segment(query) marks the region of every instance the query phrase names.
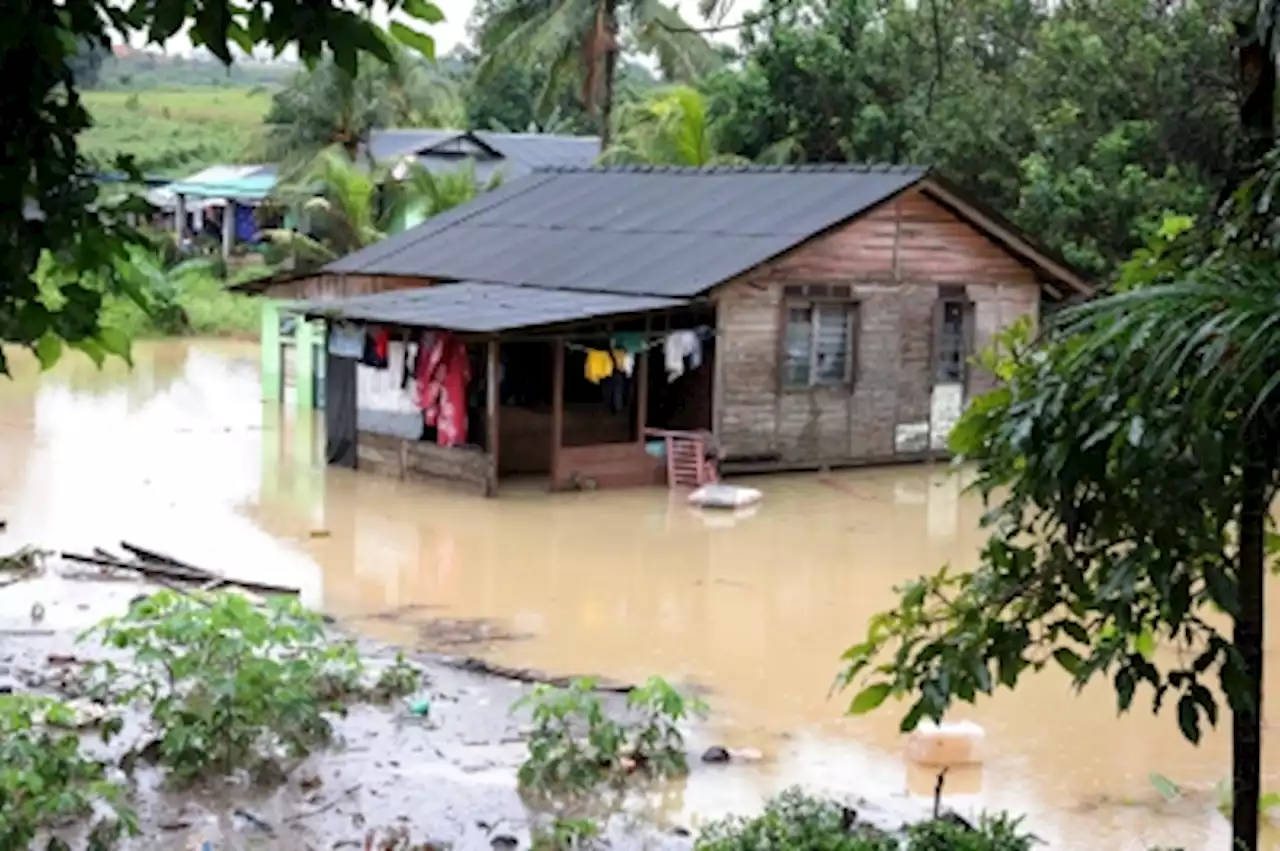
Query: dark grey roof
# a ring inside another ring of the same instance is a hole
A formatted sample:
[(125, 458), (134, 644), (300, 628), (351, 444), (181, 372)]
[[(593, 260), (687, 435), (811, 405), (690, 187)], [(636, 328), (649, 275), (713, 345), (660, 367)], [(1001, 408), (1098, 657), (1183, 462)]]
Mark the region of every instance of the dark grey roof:
[(686, 303), (679, 300), (652, 297), (572, 292), (472, 282), (460, 282), (407, 290), (399, 290), (335, 300), (303, 302), (292, 307), (310, 315), (336, 316), (356, 320), (467, 332), (484, 333), (554, 325), (580, 320), (678, 307)]
[[(487, 131), (475, 131), (473, 135), (483, 143), (500, 153), (503, 158), (512, 164), (529, 172), (542, 168), (560, 166), (588, 166), (594, 164), (600, 153), (600, 139), (593, 136), (583, 137), (529, 133), (503, 133)], [(513, 171), (512, 177), (523, 176), (524, 171), (518, 174)]]
[(375, 160), (384, 161), (414, 156), (429, 170), (435, 172), (451, 170), (467, 159), (476, 159), (478, 176), (484, 183), (493, 171), (502, 171), (507, 179), (522, 177), (541, 167), (554, 166), (587, 166), (594, 163), (599, 154), (599, 138), (527, 133), (508, 133), (446, 129), (389, 128), (371, 131), (368, 147)]
[(599, 292), (684, 297), (697, 295), (892, 197), (922, 179), (928, 170), (916, 167), (835, 165), (807, 167), (726, 167), (695, 169), (665, 167), (551, 168), (518, 180), (397, 236), (328, 265), (326, 271), (378, 275), (417, 276)]

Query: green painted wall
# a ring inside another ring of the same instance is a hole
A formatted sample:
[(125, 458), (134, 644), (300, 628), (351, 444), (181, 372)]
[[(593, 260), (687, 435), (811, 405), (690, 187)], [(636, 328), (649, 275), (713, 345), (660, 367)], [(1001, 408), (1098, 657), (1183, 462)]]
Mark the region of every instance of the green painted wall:
[(280, 308), (277, 302), (264, 298), (262, 301), (260, 342), (261, 350), (261, 367), (262, 397), (264, 401), (278, 402), (282, 399), (283, 379), (283, 367), (280, 340)]
[(322, 337), (322, 322), (306, 321), (299, 319), (295, 336), (295, 378), (297, 407), (303, 411), (309, 411), (315, 407), (315, 387), (317, 346)]

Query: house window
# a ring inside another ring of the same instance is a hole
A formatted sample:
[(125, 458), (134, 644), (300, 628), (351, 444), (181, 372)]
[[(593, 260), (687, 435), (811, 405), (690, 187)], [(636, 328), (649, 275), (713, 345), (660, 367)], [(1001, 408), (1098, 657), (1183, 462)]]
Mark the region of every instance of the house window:
[(970, 304), (963, 297), (948, 297), (938, 303), (935, 330), (935, 379), (941, 383), (964, 382), (969, 354), (969, 330)]
[(813, 302), (790, 302), (787, 308), (784, 343), (785, 349), (783, 368), (784, 386), (791, 388), (846, 385), (853, 379), (854, 324), (857, 310), (857, 303), (833, 301)]

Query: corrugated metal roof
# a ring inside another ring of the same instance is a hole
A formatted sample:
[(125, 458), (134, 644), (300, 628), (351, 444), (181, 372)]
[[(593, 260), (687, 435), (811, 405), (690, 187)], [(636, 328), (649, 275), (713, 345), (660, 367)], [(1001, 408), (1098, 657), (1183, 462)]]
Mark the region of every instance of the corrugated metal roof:
[[(507, 179), (522, 177), (541, 167), (552, 166), (587, 166), (594, 163), (599, 154), (599, 138), (525, 133), (508, 133), (446, 129), (393, 128), (375, 130), (370, 133), (369, 150), (377, 161), (395, 160), (414, 155), (429, 170), (435, 172), (451, 170), (467, 159), (476, 159), (478, 177), (483, 183), (495, 171), (502, 171)], [(479, 149), (484, 156), (467, 156), (468, 152)]]
[(701, 169), (662, 167), (552, 168), (512, 183), (382, 243), (347, 256), (325, 268), (332, 272), (417, 276), (612, 293), (691, 297), (754, 267), (834, 225), (858, 215), (921, 180), (928, 170), (916, 167), (838, 165), (809, 167), (724, 167)]
[(415, 289), (394, 291), (335, 300), (302, 302), (291, 307), (307, 314), (474, 333), (487, 333), (554, 325), (581, 320), (679, 307), (687, 302), (667, 298), (574, 292), (473, 282), (459, 282)]
[(509, 176), (516, 177), (540, 168), (556, 166), (588, 166), (594, 163), (600, 154), (600, 139), (594, 136), (584, 137), (527, 133), (503, 133), (477, 130), (473, 135), (486, 145), (498, 151), (507, 161), (523, 170), (519, 172), (512, 170)]
[(179, 194), (193, 198), (229, 198), (245, 200), (261, 200), (269, 194), (276, 182), (276, 169), (274, 165), (253, 164), (249, 165), (216, 165), (208, 167), (194, 174), (155, 190), (160, 198), (171, 198)]

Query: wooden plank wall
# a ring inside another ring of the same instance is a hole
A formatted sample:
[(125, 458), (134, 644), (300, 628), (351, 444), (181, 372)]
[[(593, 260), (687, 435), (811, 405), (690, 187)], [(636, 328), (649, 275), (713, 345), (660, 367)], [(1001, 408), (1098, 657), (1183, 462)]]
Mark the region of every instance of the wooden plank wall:
[[(1038, 316), (1040, 289), (1035, 272), (1014, 255), (917, 189), (849, 224), (819, 238), (721, 288), (716, 295), (718, 332), (716, 431), (728, 459), (776, 459), (781, 466), (807, 467), (888, 461), (903, 456), (894, 443), (898, 425), (928, 422), (933, 381), (932, 346), (935, 308), (941, 285), (962, 285), (974, 306), (975, 345), (984, 346), (995, 331), (1023, 315)], [(785, 285), (817, 283), (851, 284), (859, 302), (855, 386), (780, 392), (779, 363)], [(970, 370), (969, 395), (989, 388), (991, 378)]]
[(473, 448), (459, 447), (443, 447), (428, 442), (407, 440), (392, 436), (360, 430), (357, 435), (357, 464), (358, 470), (410, 481), (424, 481), (459, 485), (487, 496), (496, 496), (496, 468), (491, 455)]
[(330, 274), (318, 274), (314, 276), (268, 287), (262, 294), (269, 297), (290, 300), (329, 300), (351, 296), (428, 286), (436, 282), (429, 278)]

